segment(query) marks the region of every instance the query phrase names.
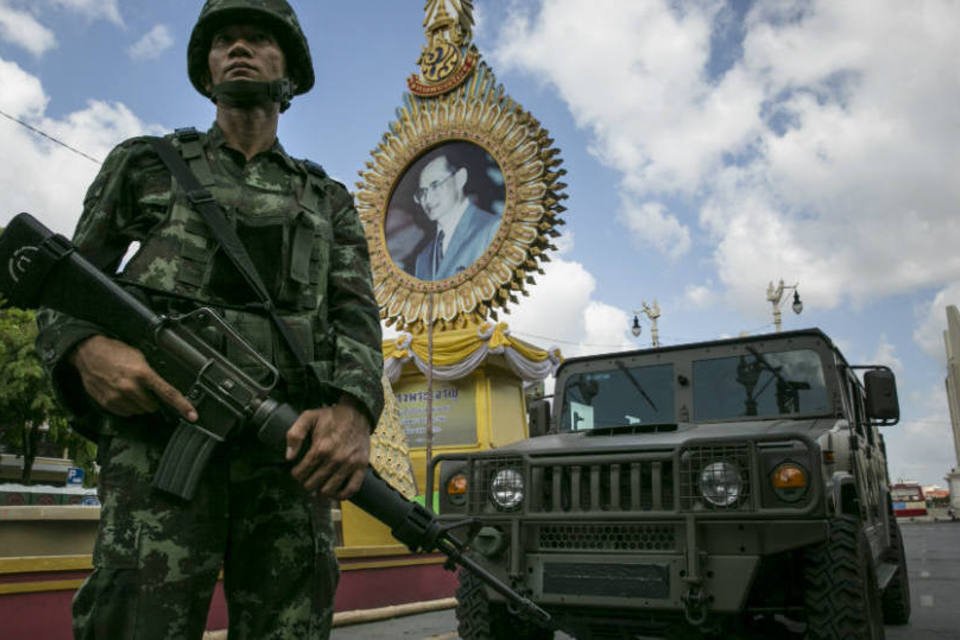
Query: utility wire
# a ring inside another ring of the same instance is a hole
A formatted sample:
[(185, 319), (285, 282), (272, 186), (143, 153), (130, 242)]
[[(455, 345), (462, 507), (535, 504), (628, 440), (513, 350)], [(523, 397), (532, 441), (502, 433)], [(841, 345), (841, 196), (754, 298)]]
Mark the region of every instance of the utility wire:
[[(529, 333), (511, 328), (510, 334), (530, 339), (544, 340), (555, 343), (577, 346), (596, 348), (601, 348), (611, 350), (620, 350), (624, 348), (624, 344), (594, 344), (553, 338)], [(745, 332), (749, 336), (754, 335), (763, 330), (769, 330), (773, 328), (773, 323), (767, 323), (756, 328)], [(661, 347), (681, 344), (681, 341), (666, 335), (661, 340)], [(641, 349), (653, 348), (649, 346), (640, 346)]]
[(622, 345), (592, 344), (565, 340), (532, 334), (521, 331), (517, 331), (511, 328), (510, 330), (510, 334), (527, 338), (550, 341), (550, 342), (577, 346), (593, 347), (611, 349), (617, 349), (622, 348)]
[[(633, 346), (627, 347), (623, 344), (596, 344), (560, 339), (537, 335), (515, 330), (512, 327), (509, 334), (530, 339), (544, 340), (552, 343), (563, 344), (574, 346), (606, 349), (611, 351), (630, 350), (634, 350), (638, 348), (651, 348), (642, 346), (638, 347)], [(667, 345), (672, 344), (678, 344), (667, 338)], [(662, 343), (661, 346), (667, 346)]]
[(34, 133), (47, 139), (99, 165), (103, 162), (77, 149), (49, 134), (23, 121), (0, 110), (0, 115), (26, 128)]

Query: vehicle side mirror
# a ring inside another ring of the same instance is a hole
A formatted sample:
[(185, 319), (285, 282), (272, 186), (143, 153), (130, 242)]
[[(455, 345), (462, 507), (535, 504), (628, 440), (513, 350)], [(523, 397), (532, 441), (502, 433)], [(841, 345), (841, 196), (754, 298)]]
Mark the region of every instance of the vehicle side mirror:
[(531, 402), (528, 406), (528, 424), (530, 437), (537, 437), (546, 434), (550, 427), (550, 404), (548, 400), (544, 399), (540, 399)]
[(899, 421), (900, 413), (894, 373), (887, 367), (868, 370), (864, 374), (864, 382), (866, 394), (866, 410), (868, 417), (882, 425), (890, 425), (895, 424)]

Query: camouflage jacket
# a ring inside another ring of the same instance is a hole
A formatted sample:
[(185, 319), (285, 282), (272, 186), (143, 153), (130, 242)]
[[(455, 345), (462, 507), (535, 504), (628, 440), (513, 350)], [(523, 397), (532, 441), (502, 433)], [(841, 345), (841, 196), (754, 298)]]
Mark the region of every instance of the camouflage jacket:
[[(226, 146), (222, 133), (216, 124), (200, 140), (210, 174), (202, 178), (237, 231), (285, 321), (308, 352), (309, 366), (319, 384), (305, 385), (306, 376), (267, 315), (247, 310), (256, 297), (221, 250), (202, 218), (189, 205), (186, 196), (144, 138), (132, 138), (113, 149), (88, 191), (73, 241), (86, 258), (143, 297), (159, 313), (185, 311), (200, 304), (215, 307), (238, 332), (282, 372), (284, 385), (279, 393), (305, 409), (338, 399), (345, 392), (360, 402), (374, 426), (383, 406), (381, 337), (378, 310), (373, 291), (367, 243), (352, 199), (344, 186), (328, 178), (317, 165), (290, 158), (279, 144), (247, 161), (242, 154)], [(38, 352), (51, 374), (57, 394), (73, 416), (83, 422), (96, 418), (76, 373), (64, 360), (75, 345), (90, 335), (106, 332), (93, 325), (46, 309), (39, 314)]]

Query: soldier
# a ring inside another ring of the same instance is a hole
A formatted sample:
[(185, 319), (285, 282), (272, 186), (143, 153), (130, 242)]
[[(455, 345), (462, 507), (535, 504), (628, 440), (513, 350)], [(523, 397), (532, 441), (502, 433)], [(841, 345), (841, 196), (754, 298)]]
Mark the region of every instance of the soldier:
[[(328, 637), (338, 571), (333, 551), (329, 499), (350, 497), (359, 487), (369, 458), (369, 434), (382, 409), (380, 329), (365, 238), (349, 193), (314, 164), (289, 157), (276, 139), (279, 114), (315, 83), (309, 49), (296, 16), (286, 0), (206, 0), (188, 44), (188, 71), (193, 87), (216, 103), (216, 122), (206, 134), (181, 130), (168, 138), (216, 200), (241, 239), (284, 322), (305, 352), (303, 366), (229, 259), (194, 204), (146, 138), (129, 139), (113, 150), (87, 193), (74, 241), (81, 253), (161, 313), (183, 313), (201, 305), (213, 307), (283, 373), (278, 397), (304, 410), (287, 435), (287, 454), (265, 451), (254, 434), (243, 432), (216, 447), (193, 499), (187, 502), (152, 488), (150, 483), (172, 429), (170, 415), (196, 422), (198, 413), (188, 399), (150, 368), (140, 351), (108, 336), (99, 327), (46, 310), (40, 314), (38, 348), (76, 428), (99, 440), (101, 519), (94, 554), (94, 570), (73, 599), (75, 638), (201, 638), (217, 574), (223, 569), (231, 640)], [(303, 443), (310, 443), (302, 459), (290, 468)]]

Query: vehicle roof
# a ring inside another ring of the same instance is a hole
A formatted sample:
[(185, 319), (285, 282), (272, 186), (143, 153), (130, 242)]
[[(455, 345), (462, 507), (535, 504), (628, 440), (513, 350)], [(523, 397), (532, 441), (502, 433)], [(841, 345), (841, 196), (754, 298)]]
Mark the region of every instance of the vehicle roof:
[(730, 345), (786, 340), (804, 337), (820, 338), (846, 364), (846, 360), (828, 336), (818, 328), (808, 328), (799, 330), (744, 336), (693, 343), (689, 343), (651, 348), (575, 357), (565, 359), (557, 371), (557, 378), (568, 367), (584, 363), (600, 361), (607, 359), (614, 355), (621, 358), (628, 357), (658, 354), (662, 355), (666, 353), (719, 347)]

